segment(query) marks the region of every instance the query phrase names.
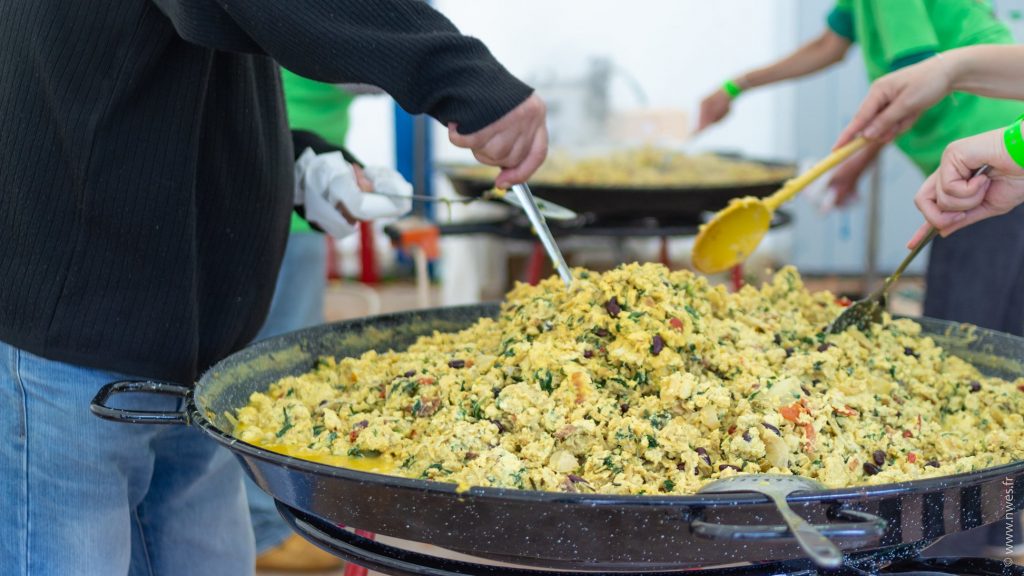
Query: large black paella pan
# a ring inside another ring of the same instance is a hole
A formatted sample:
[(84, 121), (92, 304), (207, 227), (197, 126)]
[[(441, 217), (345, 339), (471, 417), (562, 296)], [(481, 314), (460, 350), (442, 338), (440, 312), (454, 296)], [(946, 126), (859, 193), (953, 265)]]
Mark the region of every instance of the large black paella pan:
[[(718, 157), (750, 164), (766, 171), (765, 177), (753, 180), (719, 178), (712, 182), (640, 184), (603, 184), (591, 182), (572, 183), (559, 181), (546, 181), (541, 174), (530, 183), (532, 191), (536, 196), (579, 213), (610, 219), (630, 219), (655, 216), (666, 219), (693, 219), (708, 211), (713, 212), (724, 208), (731, 199), (745, 196), (764, 197), (776, 192), (795, 171), (795, 166), (788, 163), (748, 158), (737, 155), (718, 153)], [(476, 197), (493, 188), (493, 174), (480, 170), (480, 166), (450, 164), (438, 167), (447, 176), (457, 194), (468, 197)]]
[[(754, 494), (684, 496), (611, 496), (478, 488), (459, 493), (453, 484), (373, 474), (300, 460), (265, 450), (234, 438), (226, 414), (246, 405), (251, 392), (262, 391), (279, 378), (309, 371), (320, 356), (354, 356), (368, 350), (400, 349), (433, 330), (457, 330), (498, 311), (495, 305), (484, 305), (409, 312), (319, 326), (260, 342), (221, 361), (192, 387), (160, 383), (121, 382), (108, 385), (95, 398), (93, 409), (100, 417), (128, 422), (194, 425), (236, 454), (258, 485), (287, 507), (329, 524), (342, 524), (398, 538), (436, 545), (476, 556), (544, 567), (640, 571), (716, 565), (739, 561), (764, 562), (802, 558), (803, 552), (788, 536), (768, 498)], [(794, 494), (789, 500), (794, 509), (814, 523), (852, 558), (884, 549), (915, 549), (944, 535), (1003, 519), (1008, 507), (1021, 508), (1006, 496), (1024, 493), (1024, 461), (973, 473), (902, 483)], [(1020, 360), (1024, 358), (1024, 338), (975, 329), (967, 339), (964, 327), (925, 318), (920, 323), (946, 349), (967, 359), (989, 374), (1010, 378), (1021, 376)], [(181, 412), (141, 413), (110, 408), (111, 396), (129, 391), (177, 395), (183, 399)]]

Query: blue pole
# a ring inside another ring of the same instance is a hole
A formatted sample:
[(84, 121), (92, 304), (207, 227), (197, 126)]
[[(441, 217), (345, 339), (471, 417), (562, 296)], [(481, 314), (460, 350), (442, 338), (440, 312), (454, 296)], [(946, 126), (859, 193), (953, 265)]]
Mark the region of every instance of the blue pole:
[[(431, 126), (432, 120), (425, 116), (412, 116), (395, 104), (394, 108), (395, 126), (395, 156), (397, 169), (408, 181), (412, 183), (417, 194), (429, 196), (433, 196), (433, 164), (431, 140)], [(434, 203), (417, 201), (414, 205), (414, 212), (430, 220), (434, 220)]]

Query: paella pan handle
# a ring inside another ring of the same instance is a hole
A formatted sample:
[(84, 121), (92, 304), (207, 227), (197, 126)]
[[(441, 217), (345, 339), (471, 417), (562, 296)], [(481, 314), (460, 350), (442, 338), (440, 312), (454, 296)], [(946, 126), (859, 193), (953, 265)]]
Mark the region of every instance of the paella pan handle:
[(114, 396), (121, 394), (153, 394), (176, 397), (186, 399), (192, 389), (181, 385), (163, 382), (147, 381), (118, 381), (104, 385), (98, 392), (92, 401), (90, 407), (91, 411), (97, 416), (104, 419), (125, 423), (142, 424), (188, 424), (188, 418), (183, 406), (175, 411), (151, 411), (122, 409), (109, 406), (108, 401)]
[[(697, 536), (711, 540), (729, 540), (752, 541), (794, 539), (786, 525), (728, 525), (709, 522), (697, 517), (690, 524), (691, 529)], [(837, 522), (815, 525), (814, 528), (824, 536), (831, 539), (860, 539), (881, 537), (885, 532), (888, 522), (877, 516), (861, 511), (840, 509), (833, 514)]]

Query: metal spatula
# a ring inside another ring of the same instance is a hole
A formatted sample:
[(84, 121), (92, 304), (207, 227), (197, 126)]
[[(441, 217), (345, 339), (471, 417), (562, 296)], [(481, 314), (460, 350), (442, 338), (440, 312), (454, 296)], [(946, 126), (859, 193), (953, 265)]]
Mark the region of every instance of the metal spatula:
[(527, 184), (523, 183), (514, 185), (511, 188), (517, 199), (520, 206), (526, 214), (535, 232), (553, 263), (557, 272), (567, 287), (571, 286), (573, 278), (569, 269), (546, 223), (544, 216), (539, 209)]
[(720, 493), (755, 492), (767, 496), (772, 500), (793, 536), (812, 561), (819, 566), (833, 568), (840, 566), (844, 556), (839, 548), (802, 517), (795, 513), (788, 505), (787, 498), (790, 494), (797, 492), (826, 490), (825, 486), (815, 480), (801, 476), (778, 474), (743, 474), (709, 483), (700, 488), (699, 493)]
[[(837, 317), (826, 329), (826, 334), (840, 334), (850, 327), (855, 326), (863, 332), (867, 331), (871, 324), (881, 323), (888, 291), (907, 267), (922, 250), (925, 246), (929, 244), (937, 234), (937, 230), (932, 226), (926, 235), (904, 259), (894, 273), (887, 277), (881, 286), (868, 296), (852, 304)], [(990, 167), (984, 164), (973, 173), (971, 179), (988, 171)]]
[[(481, 201), (499, 201), (517, 208), (524, 209), (517, 196), (507, 194), (500, 194), (494, 191), (487, 192), (479, 196), (461, 198), (451, 198), (422, 195), (404, 195), (378, 192), (374, 191), (365, 193), (387, 197), (403, 199), (407, 199), (441, 203), (450, 206), (456, 204), (469, 204)], [(537, 197), (536, 204), (539, 212), (548, 219), (559, 221), (573, 220), (579, 217), (577, 213), (562, 206)]]

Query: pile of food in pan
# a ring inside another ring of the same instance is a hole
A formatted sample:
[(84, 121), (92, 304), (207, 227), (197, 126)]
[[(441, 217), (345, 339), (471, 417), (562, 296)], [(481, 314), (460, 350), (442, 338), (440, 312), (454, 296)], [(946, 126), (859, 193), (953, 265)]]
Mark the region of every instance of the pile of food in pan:
[[(556, 153), (552, 154), (538, 172), (531, 178), (531, 182), (539, 185), (641, 187), (704, 187), (746, 185), (783, 181), (793, 175), (792, 166), (774, 165), (709, 153), (687, 154), (667, 149), (649, 147), (614, 152), (609, 154), (580, 157)], [(470, 176), (485, 180), (494, 180), (497, 169), (482, 167), (460, 168), (460, 176)]]
[(709, 480), (741, 473), (792, 473), (814, 478), (831, 487), (892, 482), (971, 471), (1024, 458), (1024, 379), (1012, 382), (986, 377), (966, 362), (943, 351), (912, 320), (887, 318), (866, 333), (856, 329), (826, 337), (821, 330), (848, 305), (826, 292), (808, 293), (794, 268), (782, 269), (768, 284), (731, 293), (687, 271), (671, 271), (656, 264), (630, 264), (602, 274), (577, 269), (571, 290), (554, 277), (536, 286), (517, 285), (495, 319), (483, 319), (463, 332), (425, 336), (408, 350), (324, 360), (310, 374), (282, 379), (237, 412), (236, 437), (275, 451), (402, 476), (476, 486), (623, 494), (692, 493)]

